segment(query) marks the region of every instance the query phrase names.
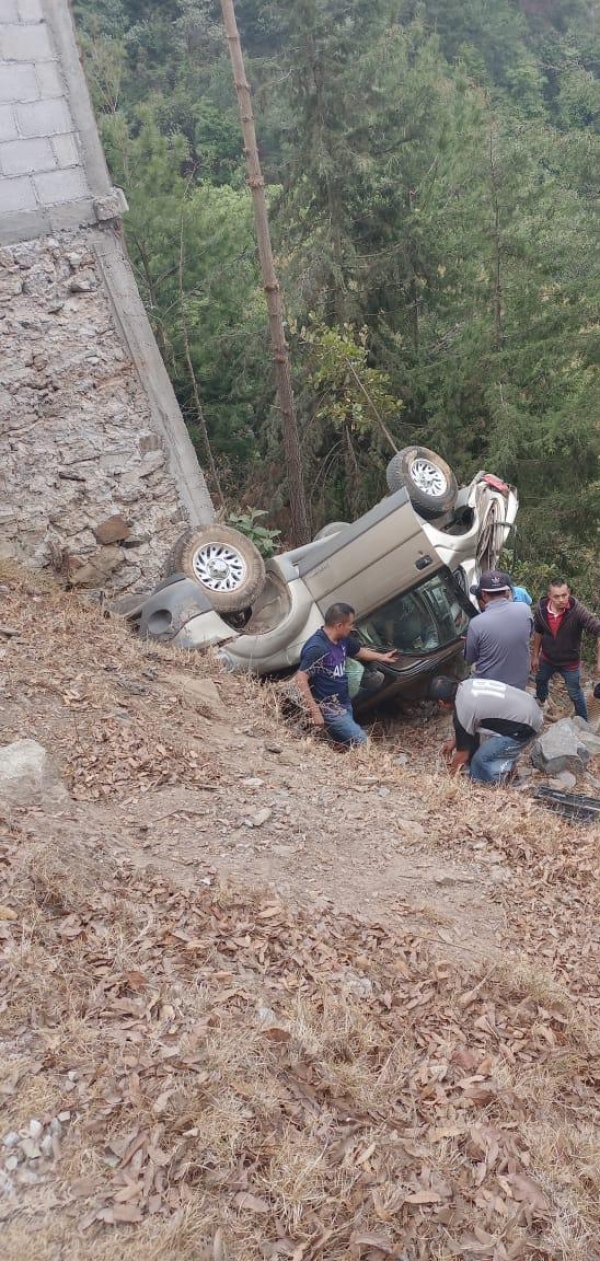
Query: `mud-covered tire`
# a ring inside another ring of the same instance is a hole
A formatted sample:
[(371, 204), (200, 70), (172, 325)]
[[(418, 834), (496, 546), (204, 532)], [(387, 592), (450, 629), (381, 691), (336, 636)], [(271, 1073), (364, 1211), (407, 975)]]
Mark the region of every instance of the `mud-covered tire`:
[(251, 607), (262, 591), (265, 580), (265, 568), (263, 559), (254, 544), (246, 536), (229, 526), (218, 524), (187, 532), (177, 540), (167, 561), (166, 574), (181, 573), (198, 583), (210, 601), (215, 611), (221, 613), (236, 613)]
[(349, 524), (345, 522), (333, 522), (326, 525), (319, 531), (315, 535), (313, 541), (317, 541), (326, 538), (330, 537), (338, 533)]
[(401, 449), (389, 462), (386, 473), (387, 484), (391, 494), (405, 487), (416, 511), (427, 520), (433, 520), (452, 510), (455, 504), (458, 492), (457, 480), (449, 465), (438, 455), (429, 449), (418, 446)]

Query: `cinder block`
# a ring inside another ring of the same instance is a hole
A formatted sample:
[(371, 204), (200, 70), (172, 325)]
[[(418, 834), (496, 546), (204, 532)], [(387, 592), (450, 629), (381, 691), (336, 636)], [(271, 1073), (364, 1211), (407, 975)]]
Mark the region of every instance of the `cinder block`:
[(51, 143), (58, 166), (62, 168), (67, 168), (79, 165), (81, 161), (76, 141), (75, 135), (72, 133), (58, 136), (53, 139)]
[(1, 212), (8, 214), (15, 211), (24, 211), (34, 209), (37, 203), (32, 179), (28, 177), (9, 178), (2, 180)]
[(39, 208), (28, 211), (19, 211), (10, 213), (2, 211), (0, 215), (0, 244), (9, 244), (38, 239), (47, 235), (53, 230), (48, 212)]
[(41, 0), (18, 0), (18, 11), (21, 21), (26, 22), (38, 22), (43, 20), (44, 16)]
[(46, 139), (18, 139), (0, 145), (0, 169), (5, 176), (12, 176), (54, 170), (56, 166), (55, 156), (50, 141)]
[(0, 142), (6, 141), (10, 141), (18, 137), (18, 133), (11, 105), (0, 105)]
[(17, 0), (0, 0), (0, 23), (11, 23), (18, 22), (19, 18), (19, 14)]
[(56, 204), (80, 200), (90, 194), (84, 172), (79, 168), (71, 168), (67, 170), (59, 170), (35, 176), (34, 183), (40, 203), (45, 206), (51, 206)]
[(64, 86), (61, 77), (58, 62), (41, 62), (35, 68), (35, 72), (39, 88), (39, 95), (44, 98), (60, 97), (66, 95)]
[(66, 101), (58, 100), (38, 101), (29, 104), (17, 105), (15, 109), (18, 126), (23, 137), (48, 137), (56, 134), (73, 131), (73, 124), (69, 108)]
[(37, 81), (33, 65), (3, 65), (0, 74), (0, 101), (13, 102), (36, 101), (40, 95)]
[(6, 60), (26, 63), (51, 60), (55, 57), (46, 23), (40, 23), (30, 26), (9, 23), (0, 27), (0, 56)]
[(95, 222), (91, 197), (88, 196), (82, 200), (60, 203), (49, 208), (48, 212), (53, 233), (69, 230)]

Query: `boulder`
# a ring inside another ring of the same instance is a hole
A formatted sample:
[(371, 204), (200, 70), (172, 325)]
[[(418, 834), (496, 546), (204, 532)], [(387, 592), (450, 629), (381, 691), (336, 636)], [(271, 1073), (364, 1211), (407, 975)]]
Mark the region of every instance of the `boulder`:
[(211, 719), (223, 720), (226, 716), (226, 710), (218, 690), (214, 682), (210, 679), (178, 673), (170, 674), (166, 684), (182, 695), (188, 703), (202, 716)]
[(531, 761), (536, 768), (549, 775), (556, 775), (567, 770), (577, 776), (581, 774), (590, 758), (590, 752), (583, 740), (581, 731), (575, 727), (571, 719), (563, 719), (550, 726), (534, 743), (531, 754)]
[(0, 805), (27, 807), (62, 804), (68, 797), (67, 791), (52, 760), (44, 747), (32, 739), (24, 739), (0, 747)]
[(586, 747), (592, 757), (600, 755), (600, 737), (593, 729), (590, 724), (580, 717), (576, 716), (568, 720), (572, 725), (572, 727), (579, 739)]

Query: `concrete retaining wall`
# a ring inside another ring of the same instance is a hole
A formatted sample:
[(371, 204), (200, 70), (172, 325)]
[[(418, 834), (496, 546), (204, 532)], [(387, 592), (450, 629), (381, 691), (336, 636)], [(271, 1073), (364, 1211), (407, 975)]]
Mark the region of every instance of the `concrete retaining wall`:
[(0, 0), (0, 551), (15, 553), (37, 565), (59, 564), (90, 584), (122, 589), (144, 585), (160, 575), (167, 550), (186, 524), (204, 524), (214, 517), (210, 497), (142, 305), (122, 241), (119, 218), (127, 206), (122, 192), (111, 187), (80, 62), (67, 0)]

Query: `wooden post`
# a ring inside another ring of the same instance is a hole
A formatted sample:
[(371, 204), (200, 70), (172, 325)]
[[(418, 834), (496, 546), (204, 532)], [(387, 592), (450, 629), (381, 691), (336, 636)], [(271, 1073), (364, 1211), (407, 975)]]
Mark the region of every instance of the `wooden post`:
[(310, 532), (304, 488), (301, 453), (290, 370), (288, 347), (283, 322), (281, 296), (274, 265), (262, 171), (258, 152), (250, 89), (247, 80), (233, 0), (221, 0), (221, 8), (228, 44), (240, 114), (248, 174), (247, 179), (252, 194), (258, 249), (268, 314), (276, 387), (280, 410), (284, 452), (289, 492), (292, 538), (295, 546), (310, 541)]

